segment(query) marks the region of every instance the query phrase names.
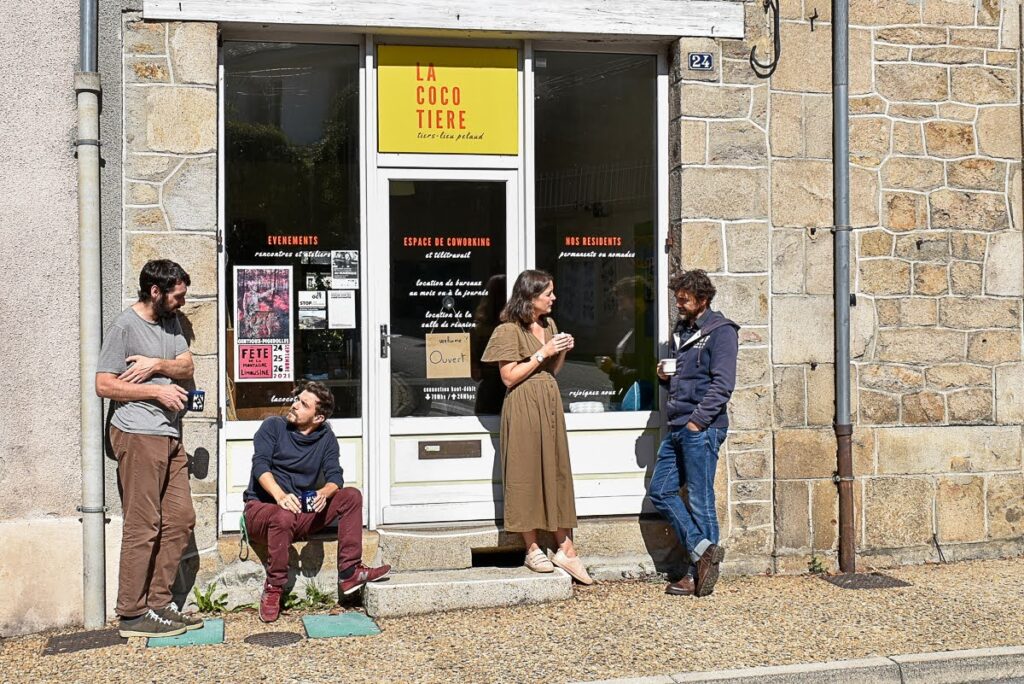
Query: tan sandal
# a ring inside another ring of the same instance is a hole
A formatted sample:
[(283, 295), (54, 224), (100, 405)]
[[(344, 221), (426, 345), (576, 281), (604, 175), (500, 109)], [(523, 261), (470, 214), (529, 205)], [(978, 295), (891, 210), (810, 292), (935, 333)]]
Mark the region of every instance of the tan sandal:
[(562, 569), (580, 583), (586, 585), (591, 585), (595, 582), (589, 575), (584, 565), (582, 560), (578, 557), (569, 558), (560, 548), (551, 560), (554, 565)]
[(541, 549), (537, 548), (532, 551), (527, 553), (525, 559), (525, 566), (534, 572), (543, 573), (550, 573), (554, 571), (554, 567), (551, 561)]

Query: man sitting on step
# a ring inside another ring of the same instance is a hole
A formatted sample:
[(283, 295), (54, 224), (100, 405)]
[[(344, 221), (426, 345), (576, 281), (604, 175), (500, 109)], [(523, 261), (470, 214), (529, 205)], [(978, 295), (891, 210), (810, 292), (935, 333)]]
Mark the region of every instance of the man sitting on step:
[[(390, 572), (389, 564), (372, 569), (362, 564), (362, 495), (358, 489), (344, 487), (337, 440), (327, 420), (333, 413), (334, 397), (323, 383), (308, 382), (299, 384), (293, 404), (285, 417), (273, 416), (263, 421), (255, 436), (250, 484), (244, 495), (244, 518), (250, 539), (267, 543), (267, 576), (258, 612), (262, 621), (273, 622), (279, 617), (283, 589), (288, 579), (289, 551), (292, 542), (319, 531), (337, 519), (338, 533), (337, 561), (339, 597), (353, 593), (368, 582), (380, 580)], [(326, 482), (303, 506), (303, 492), (312, 492), (321, 475)]]

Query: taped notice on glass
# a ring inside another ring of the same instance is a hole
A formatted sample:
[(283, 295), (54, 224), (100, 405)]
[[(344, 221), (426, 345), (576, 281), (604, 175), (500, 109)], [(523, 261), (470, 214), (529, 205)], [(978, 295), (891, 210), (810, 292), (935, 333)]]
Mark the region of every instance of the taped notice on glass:
[(355, 290), (333, 290), (328, 292), (328, 326), (332, 329), (355, 329), (356, 323)]
[(270, 381), (293, 381), (292, 267), (288, 266), (235, 266), (234, 271), (235, 297), (235, 380), (239, 382)]
[(430, 379), (449, 378), (471, 378), (470, 348), (470, 333), (427, 333), (425, 337), (426, 347), (426, 378)]
[(355, 250), (332, 250), (331, 255), (332, 289), (359, 289), (359, 252)]

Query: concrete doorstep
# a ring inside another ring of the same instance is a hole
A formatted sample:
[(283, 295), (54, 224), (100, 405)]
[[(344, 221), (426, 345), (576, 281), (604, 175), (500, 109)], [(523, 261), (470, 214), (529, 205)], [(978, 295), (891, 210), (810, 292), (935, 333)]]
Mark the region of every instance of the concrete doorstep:
[(589, 684), (680, 684), (692, 682), (726, 682), (737, 684), (956, 684), (967, 682), (1024, 682), (1024, 647), (1000, 647), (993, 648), (880, 657), (841, 661), (688, 673), (650, 677), (603, 680)]
[(459, 570), (406, 572), (393, 574), (386, 580), (366, 585), (363, 596), (364, 605), (368, 616), (387, 618), (473, 608), (501, 607), (564, 600), (572, 597), (572, 581), (568, 574), (557, 567), (553, 573), (536, 573), (524, 567), (510, 568), (481, 567)]

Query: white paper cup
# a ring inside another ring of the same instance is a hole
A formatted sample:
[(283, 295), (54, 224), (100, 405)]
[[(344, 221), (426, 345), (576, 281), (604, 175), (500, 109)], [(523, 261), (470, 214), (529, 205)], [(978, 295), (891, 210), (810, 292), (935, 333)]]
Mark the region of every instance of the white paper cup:
[(675, 375), (676, 371), (676, 358), (667, 358), (662, 360), (662, 371), (666, 376), (670, 376)]

